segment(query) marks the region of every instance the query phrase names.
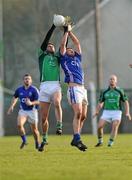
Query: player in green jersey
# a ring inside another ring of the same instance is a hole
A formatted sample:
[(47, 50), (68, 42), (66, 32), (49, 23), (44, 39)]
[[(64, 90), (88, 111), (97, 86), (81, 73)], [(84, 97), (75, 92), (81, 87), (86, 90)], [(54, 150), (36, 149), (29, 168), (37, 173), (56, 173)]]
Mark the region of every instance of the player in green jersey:
[(98, 124), (98, 142), (96, 145), (96, 147), (102, 146), (103, 144), (103, 129), (107, 121), (108, 122), (112, 123), (112, 132), (111, 130), (110, 138), (108, 142), (108, 145), (110, 148), (113, 144), (116, 137), (121, 120), (122, 112), (121, 102), (123, 102), (125, 106), (125, 114), (128, 119), (131, 120), (131, 118), (129, 110), (129, 104), (128, 99), (124, 92), (122, 88), (117, 87), (117, 78), (115, 75), (111, 75), (109, 79), (109, 87), (101, 93), (98, 105), (97, 106), (96, 111), (94, 115), (94, 117), (98, 115), (100, 110), (103, 108), (103, 112)]
[(53, 44), (49, 42), (50, 38), (52, 34), (55, 29), (55, 26), (54, 23), (47, 33), (45, 38), (43, 42), (39, 51), (39, 61), (40, 79), (40, 83), (41, 81), (40, 88), (40, 95), (39, 99), (40, 103), (40, 112), (42, 121), (43, 139), (39, 151), (43, 151), (44, 149), (44, 145), (47, 144), (48, 129), (49, 125), (48, 120), (49, 112), (51, 103), (53, 102), (55, 109), (55, 113), (57, 121), (57, 127), (56, 134), (61, 135), (62, 133), (62, 116), (61, 99), (62, 99), (60, 83), (60, 60), (59, 53), (55, 53), (55, 48)]

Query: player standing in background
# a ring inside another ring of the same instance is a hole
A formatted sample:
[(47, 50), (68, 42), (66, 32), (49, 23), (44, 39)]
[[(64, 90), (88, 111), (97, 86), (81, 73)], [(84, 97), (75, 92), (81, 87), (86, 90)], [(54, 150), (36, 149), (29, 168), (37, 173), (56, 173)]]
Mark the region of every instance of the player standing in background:
[(44, 145), (47, 144), (48, 129), (49, 125), (48, 119), (50, 107), (52, 102), (53, 102), (55, 109), (55, 113), (57, 122), (56, 129), (57, 127), (56, 134), (61, 135), (62, 133), (62, 113), (61, 102), (62, 96), (61, 92), (60, 79), (60, 60), (59, 53), (55, 53), (55, 48), (53, 44), (49, 42), (50, 39), (52, 34), (55, 29), (55, 27), (54, 23), (47, 33), (45, 38), (41, 46), (39, 54), (39, 61), (40, 79), (40, 83), (41, 81), (40, 88), (40, 95), (39, 99), (40, 103), (40, 110), (42, 122), (43, 138), (39, 151), (43, 151), (44, 149)]
[(112, 123), (112, 129), (109, 141), (108, 140), (108, 145), (110, 148), (113, 144), (118, 132), (118, 130), (121, 120), (122, 115), (122, 111), (121, 102), (124, 102), (125, 106), (125, 114), (128, 119), (131, 120), (131, 118), (129, 110), (129, 104), (128, 99), (124, 92), (121, 88), (117, 87), (117, 78), (115, 75), (111, 75), (109, 79), (109, 87), (101, 93), (98, 105), (97, 106), (96, 111), (94, 117), (98, 115), (100, 110), (103, 108), (103, 112), (98, 124), (98, 142), (96, 145), (96, 147), (98, 147), (103, 145), (103, 129), (106, 123), (107, 122)]
[[(87, 96), (87, 92), (85, 88), (84, 87), (84, 74), (82, 69), (81, 60), (81, 48), (80, 43), (76, 36), (70, 31), (71, 27), (69, 24), (68, 27), (65, 27), (65, 33), (62, 39), (61, 44), (60, 50), (61, 56), (61, 64), (63, 71), (64, 69), (65, 77), (65, 81), (68, 85), (68, 89), (67, 94), (68, 100), (71, 105), (74, 112), (73, 125), (73, 133), (74, 131), (72, 142), (71, 140), (71, 145), (76, 147), (80, 150), (82, 151), (86, 151), (87, 150), (87, 146), (82, 143), (80, 135), (87, 113), (87, 103), (88, 105)], [(66, 48), (68, 36), (70, 40), (71, 39), (76, 49), (76, 51), (75, 51), (71, 48)]]
[(27, 145), (26, 133), (24, 128), (24, 124), (25, 124), (27, 120), (30, 123), (31, 127), (34, 137), (35, 141), (35, 145), (36, 149), (38, 149), (40, 144), (40, 137), (38, 129), (38, 104), (39, 106), (38, 95), (39, 97), (38, 91), (36, 87), (32, 86), (32, 79), (31, 75), (27, 74), (25, 74), (23, 78), (23, 81), (24, 85), (17, 88), (15, 92), (10, 106), (8, 110), (7, 114), (9, 114), (12, 112), (13, 112), (15, 106), (19, 98), (20, 102), (20, 109), (18, 114), (17, 123), (18, 129), (20, 133), (22, 139), (22, 143), (20, 147), (21, 150), (25, 145)]

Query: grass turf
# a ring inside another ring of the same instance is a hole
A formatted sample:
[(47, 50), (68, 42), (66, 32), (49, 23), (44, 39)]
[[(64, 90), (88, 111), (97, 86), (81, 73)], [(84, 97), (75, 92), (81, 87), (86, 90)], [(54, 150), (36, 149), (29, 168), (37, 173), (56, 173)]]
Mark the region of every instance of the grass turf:
[(107, 134), (104, 138), (104, 146), (95, 148), (94, 146), (97, 141), (95, 136), (87, 135), (83, 135), (82, 138), (85, 143), (90, 148), (85, 152), (80, 152), (77, 148), (70, 146), (71, 136), (55, 136), (49, 136), (49, 145), (47, 145), (44, 152), (39, 152), (34, 148), (34, 144), (33, 137), (29, 136), (28, 139), (28, 145), (24, 149), (20, 150), (19, 147), (21, 142), (20, 137), (0, 137), (0, 180), (37, 180), (86, 180), (118, 180), (116, 179), (124, 180), (128, 180), (132, 179), (132, 135), (118, 135), (115, 143), (113, 147), (107, 147), (107, 142), (109, 137)]

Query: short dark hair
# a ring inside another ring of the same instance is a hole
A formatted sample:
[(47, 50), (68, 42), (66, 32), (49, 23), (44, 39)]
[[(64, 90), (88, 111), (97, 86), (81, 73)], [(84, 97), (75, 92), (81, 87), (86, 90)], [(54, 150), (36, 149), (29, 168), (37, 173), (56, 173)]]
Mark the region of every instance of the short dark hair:
[(32, 79), (32, 76), (28, 73), (26, 73), (23, 77), (23, 79), (28, 76), (30, 76)]
[(73, 51), (73, 48), (69, 47), (67, 47), (66, 50), (68, 49), (72, 49)]
[(53, 45), (54, 47), (54, 44), (50, 42), (49, 41), (48, 45)]

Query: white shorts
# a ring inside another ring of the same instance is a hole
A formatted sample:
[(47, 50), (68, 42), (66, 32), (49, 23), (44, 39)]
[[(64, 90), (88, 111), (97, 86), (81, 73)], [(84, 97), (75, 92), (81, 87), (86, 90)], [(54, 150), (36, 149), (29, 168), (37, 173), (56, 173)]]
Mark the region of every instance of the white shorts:
[(68, 101), (70, 104), (74, 104), (81, 103), (88, 105), (87, 92), (87, 90), (82, 86), (74, 86), (72, 87), (68, 87), (67, 94)]
[(56, 92), (60, 92), (61, 94), (61, 89), (60, 82), (58, 81), (45, 81), (47, 82), (42, 82), (40, 86), (40, 92), (39, 101), (42, 102), (52, 102), (53, 98), (53, 96)]
[(20, 109), (18, 113), (18, 116), (22, 116), (26, 117), (28, 122), (32, 124), (36, 124), (37, 126), (38, 122), (38, 110), (34, 109), (32, 110), (28, 110), (30, 111)]
[(118, 110), (103, 110), (103, 112), (101, 118), (102, 119), (108, 122), (114, 122), (112, 121), (119, 120), (120, 122), (122, 115), (122, 111)]

